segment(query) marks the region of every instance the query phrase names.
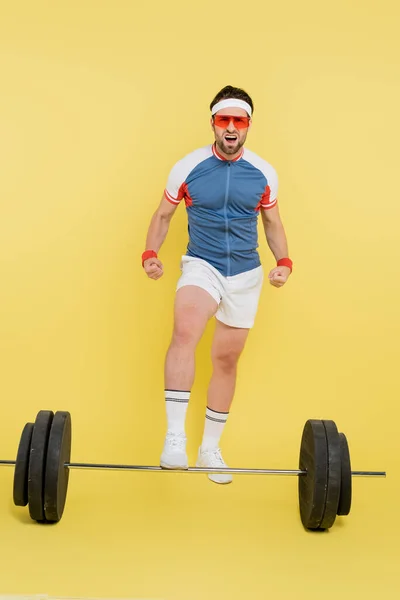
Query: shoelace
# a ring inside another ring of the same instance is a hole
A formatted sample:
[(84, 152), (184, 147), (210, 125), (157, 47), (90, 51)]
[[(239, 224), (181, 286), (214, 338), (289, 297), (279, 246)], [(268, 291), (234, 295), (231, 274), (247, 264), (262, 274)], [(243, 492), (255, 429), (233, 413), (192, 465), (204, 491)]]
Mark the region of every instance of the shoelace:
[(170, 446), (174, 447), (183, 448), (184, 446), (185, 440), (184, 436), (183, 436), (179, 434), (174, 434), (168, 433), (167, 436), (167, 441)]
[(226, 466), (222, 458), (221, 454), (221, 450), (218, 448), (214, 450), (210, 450), (205, 453), (210, 459), (210, 465), (214, 467), (224, 467)]

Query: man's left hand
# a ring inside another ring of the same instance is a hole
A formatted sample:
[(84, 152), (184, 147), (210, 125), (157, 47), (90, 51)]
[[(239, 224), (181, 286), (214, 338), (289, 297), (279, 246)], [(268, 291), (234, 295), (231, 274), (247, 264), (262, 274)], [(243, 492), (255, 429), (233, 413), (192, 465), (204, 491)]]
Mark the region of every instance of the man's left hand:
[(281, 287), (285, 284), (289, 277), (291, 273), (290, 267), (285, 266), (279, 266), (271, 270), (268, 276), (271, 285), (277, 287)]

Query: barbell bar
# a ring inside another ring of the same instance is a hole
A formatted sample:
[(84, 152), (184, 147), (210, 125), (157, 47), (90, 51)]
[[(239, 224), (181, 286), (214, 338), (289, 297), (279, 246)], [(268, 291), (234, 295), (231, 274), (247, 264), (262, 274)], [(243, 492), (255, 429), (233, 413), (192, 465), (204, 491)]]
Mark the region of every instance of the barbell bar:
[[(191, 473), (199, 473), (203, 474), (214, 473), (266, 475), (303, 476), (308, 475), (306, 470), (285, 469), (235, 468), (219, 468), (191, 467), (184, 469), (169, 469), (158, 466), (144, 465), (110, 464), (106, 463), (64, 463), (64, 468), (82, 470), (107, 470), (130, 471), (154, 471), (166, 473), (178, 473), (182, 474)], [(386, 471), (351, 471), (352, 477), (367, 477), (386, 478)], [(0, 460), (0, 466), (16, 466), (16, 460)]]
[(71, 414), (65, 411), (52, 412), (48, 410), (39, 412), (34, 423), (28, 423), (24, 426), (18, 448), (16, 460), (0, 460), (0, 466), (14, 466), (14, 504), (25, 507), (28, 503), (31, 518), (41, 523), (61, 521), (65, 507), (70, 469), (103, 470), (199, 474), (220, 473), (238, 474), (298, 476), (299, 510), (304, 528), (314, 530), (329, 529), (334, 523), (337, 515), (344, 516), (350, 513), (352, 494), (352, 477), (386, 477), (386, 471), (359, 471), (351, 470), (349, 446), (345, 435), (339, 432), (334, 421), (310, 419), (305, 423), (302, 434), (298, 469), (222, 468), (190, 467), (186, 469), (166, 469), (159, 466), (77, 462), (71, 462)]

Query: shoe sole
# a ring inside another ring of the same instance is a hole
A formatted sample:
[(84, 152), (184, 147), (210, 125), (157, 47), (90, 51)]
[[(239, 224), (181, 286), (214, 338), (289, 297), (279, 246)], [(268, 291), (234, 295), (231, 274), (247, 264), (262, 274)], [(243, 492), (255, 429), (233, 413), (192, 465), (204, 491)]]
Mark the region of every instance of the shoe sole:
[[(218, 484), (219, 485), (227, 485), (233, 482), (233, 477), (231, 480), (227, 481), (217, 481), (214, 479), (212, 479), (212, 475), (208, 474), (207, 475), (208, 479), (214, 483)], [(200, 465), (196, 463), (196, 467), (204, 468), (203, 465)]]
[(180, 470), (186, 470), (188, 469), (188, 465), (185, 466), (181, 465), (172, 465), (162, 462), (160, 462), (160, 467), (164, 469), (171, 470), (175, 470), (173, 469)]
[(231, 484), (233, 480), (232, 479), (228, 481), (218, 481), (214, 479), (213, 479), (209, 476), (208, 475), (209, 480), (219, 485), (227, 485)]

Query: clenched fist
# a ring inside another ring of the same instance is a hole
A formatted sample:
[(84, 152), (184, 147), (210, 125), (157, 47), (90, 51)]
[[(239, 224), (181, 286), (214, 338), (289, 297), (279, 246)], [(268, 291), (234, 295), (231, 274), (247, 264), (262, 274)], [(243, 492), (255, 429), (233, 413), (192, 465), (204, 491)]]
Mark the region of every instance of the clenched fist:
[(150, 258), (145, 260), (143, 266), (144, 269), (149, 278), (156, 280), (162, 277), (163, 273), (163, 266), (161, 262), (158, 258)]
[(285, 284), (288, 279), (291, 272), (290, 268), (286, 266), (278, 266), (271, 270), (268, 277), (271, 285), (277, 287), (281, 287)]

